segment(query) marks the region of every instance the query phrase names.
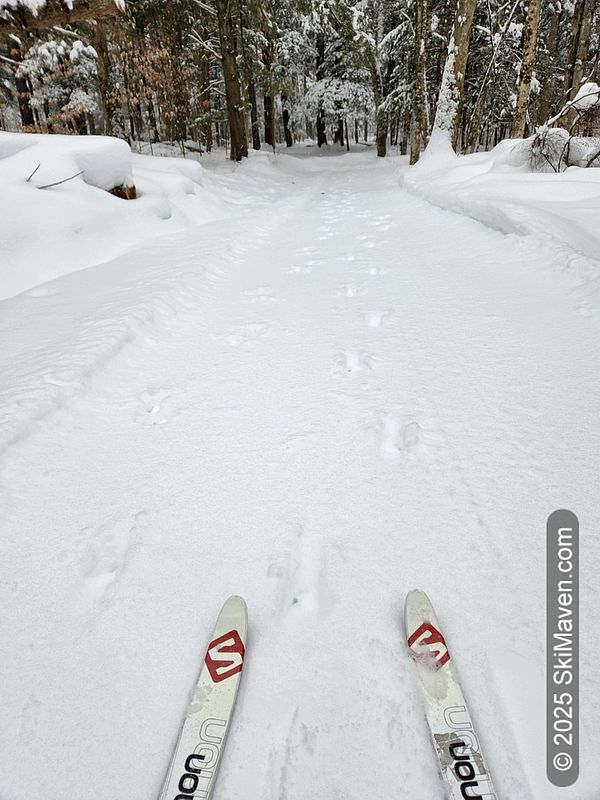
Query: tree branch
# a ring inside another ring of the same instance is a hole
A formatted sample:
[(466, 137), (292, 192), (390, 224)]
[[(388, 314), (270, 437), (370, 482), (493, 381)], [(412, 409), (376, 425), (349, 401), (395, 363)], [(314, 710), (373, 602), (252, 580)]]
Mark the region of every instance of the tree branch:
[(38, 163), (38, 164), (28, 177), (27, 176), (26, 182), (29, 182), (33, 177), (40, 167), (42, 163)]
[(83, 169), (81, 171), (71, 176), (59, 181), (37, 187), (37, 188), (41, 189), (45, 189), (53, 187), (62, 184), (71, 180), (83, 174)]

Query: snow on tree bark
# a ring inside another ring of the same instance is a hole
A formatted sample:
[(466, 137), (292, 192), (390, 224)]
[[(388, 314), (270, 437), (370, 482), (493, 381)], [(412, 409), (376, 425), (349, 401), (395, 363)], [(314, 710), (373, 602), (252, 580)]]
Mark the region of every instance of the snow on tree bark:
[(476, 6), (476, 0), (457, 0), (456, 12), (448, 46), (446, 59), (439, 92), (434, 123), (434, 129), (446, 133), (450, 140), (454, 149), (456, 149), (460, 131), (460, 113), (464, 89), (465, 77), (473, 19)]

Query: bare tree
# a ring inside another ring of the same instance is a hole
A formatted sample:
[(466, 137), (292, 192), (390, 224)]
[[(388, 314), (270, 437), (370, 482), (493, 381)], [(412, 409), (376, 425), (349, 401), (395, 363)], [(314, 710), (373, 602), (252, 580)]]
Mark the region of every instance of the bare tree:
[(522, 138), (525, 133), (527, 112), (536, 53), (542, 6), (541, 0), (529, 0), (526, 20), (522, 37), (522, 58), (518, 82), (516, 106), (511, 129), (511, 138)]
[(557, 57), (560, 31), (559, 26), (562, 10), (560, 3), (551, 4), (551, 14), (548, 31), (546, 48), (547, 52), (548, 62), (542, 82), (542, 87), (538, 107), (538, 121), (545, 122), (550, 115), (553, 87), (556, 81), (556, 61)]
[(577, 92), (582, 82), (584, 67), (588, 60), (593, 17), (596, 4), (595, 0), (577, 0), (574, 11), (569, 46), (568, 62), (565, 69), (564, 78), (564, 91), (566, 99), (572, 99)]
[(412, 110), (412, 127), (410, 163), (415, 164), (419, 158), (422, 140), (427, 134), (423, 124), (425, 117), (425, 73), (427, 61), (428, 27), (427, 0), (416, 0), (415, 7), (415, 61), (416, 71)]
[(221, 61), (225, 85), (226, 103), (230, 130), (231, 144), (230, 156), (232, 160), (239, 161), (244, 157), (248, 157), (248, 145), (244, 104), (241, 81), (237, 61), (235, 29), (233, 19), (234, 8), (232, 0), (217, 0), (216, 4), (221, 54)]

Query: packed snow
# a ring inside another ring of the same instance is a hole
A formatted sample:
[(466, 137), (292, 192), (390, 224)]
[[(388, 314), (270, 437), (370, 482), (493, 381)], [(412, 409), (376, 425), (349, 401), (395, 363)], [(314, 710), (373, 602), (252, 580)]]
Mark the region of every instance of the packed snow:
[[(24, 179), (41, 159), (21, 150), (0, 160), (10, 203), (3, 197), (0, 326), (2, 581), (0, 797), (10, 800), (73, 798), (146, 800), (157, 797), (216, 614), (228, 594), (243, 594), (249, 606), (250, 622), (246, 668), (214, 799), (289, 800), (394, 797), (442, 800), (444, 793), (402, 631), (403, 597), (413, 587), (428, 591), (443, 626), (501, 800), (596, 800), (600, 781), (598, 586), (595, 568), (600, 553), (597, 490), (600, 446), (597, 297), (591, 216), (596, 182), (587, 175), (533, 176), (517, 166), (492, 167), (499, 153), (408, 170), (403, 158), (376, 159), (373, 151), (326, 155), (308, 147), (277, 155), (261, 153), (234, 167), (220, 156), (197, 163), (133, 157), (133, 177), (142, 197), (126, 202), (79, 178), (47, 191)], [(561, 506), (577, 512), (582, 524), (581, 774), (576, 786), (557, 790), (545, 780), (544, 677), (545, 522)], [(57, 157), (53, 174), (65, 177), (77, 164)]]

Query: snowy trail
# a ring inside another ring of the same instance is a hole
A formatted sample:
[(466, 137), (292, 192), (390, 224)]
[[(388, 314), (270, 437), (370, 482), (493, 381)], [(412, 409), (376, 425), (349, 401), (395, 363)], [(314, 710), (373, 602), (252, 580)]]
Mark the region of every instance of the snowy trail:
[(553, 790), (544, 779), (544, 543), (546, 515), (559, 506), (572, 507), (591, 536), (599, 524), (596, 496), (600, 431), (597, 424), (599, 318), (581, 313), (570, 277), (543, 263), (530, 240), (507, 237), (427, 204), (399, 188), (397, 170), (364, 155), (339, 158), (253, 160), (244, 171), (220, 179), (240, 202), (234, 225), (230, 219), (158, 242), (126, 258), (57, 280), (0, 305), (2, 334), (13, 334), (3, 352), (5, 432), (0, 478), (3, 555), (1, 669), (5, 721), (0, 734), (0, 798), (19, 800), (39, 794), (54, 800), (85, 794), (103, 800), (156, 797), (203, 650), (221, 601), (231, 592), (245, 595), (250, 611), (249, 658), (216, 797), (279, 800), (394, 796), (425, 800), (444, 797), (400, 629), (404, 593), (415, 586), (429, 591), (444, 626), (502, 800), (593, 800), (600, 777), (596, 663), (600, 653), (591, 618), (600, 605), (592, 564), (599, 545), (588, 540), (589, 563), (582, 563), (582, 699), (582, 777), (574, 789)]

